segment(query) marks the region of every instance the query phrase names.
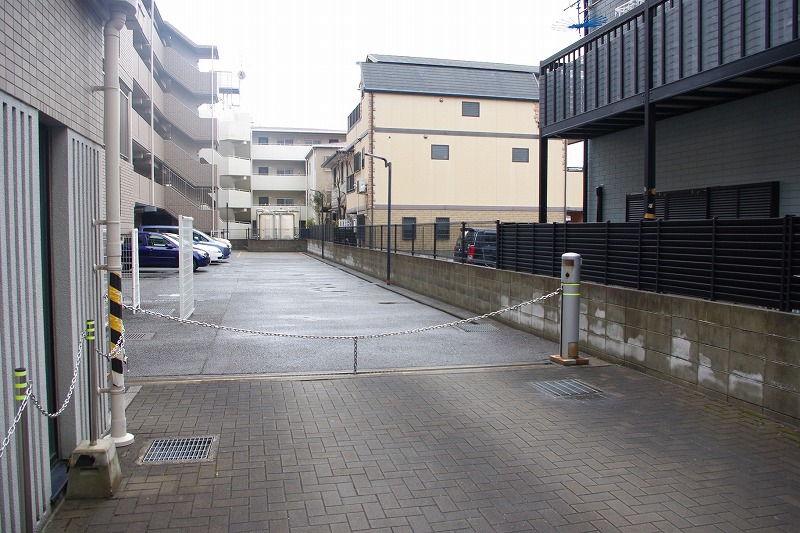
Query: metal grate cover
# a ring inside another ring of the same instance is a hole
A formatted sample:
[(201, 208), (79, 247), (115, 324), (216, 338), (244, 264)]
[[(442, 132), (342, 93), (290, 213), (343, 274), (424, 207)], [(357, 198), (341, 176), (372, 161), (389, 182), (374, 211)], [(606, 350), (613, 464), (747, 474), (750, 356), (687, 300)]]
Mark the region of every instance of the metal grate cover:
[(165, 315), (172, 315), (172, 313), (176, 310), (172, 307), (152, 307), (154, 308), (149, 308), (146, 310)]
[(150, 446), (148, 450), (142, 458), (140, 463), (167, 463), (201, 461), (209, 460), (213, 458), (212, 453), (215, 437), (211, 436), (203, 436), (199, 437), (182, 437), (155, 439)]
[(591, 386), (579, 380), (573, 379), (568, 379), (564, 380), (546, 381), (531, 382), (532, 385), (556, 397), (577, 397), (596, 396), (600, 395), (602, 391)]
[(489, 332), (498, 331), (498, 329), (492, 325), (488, 324), (473, 322), (465, 322), (467, 323), (458, 324), (456, 327), (461, 330), (467, 332)]
[(146, 333), (142, 332), (140, 333), (125, 333), (126, 340), (150, 340), (154, 338), (155, 333)]

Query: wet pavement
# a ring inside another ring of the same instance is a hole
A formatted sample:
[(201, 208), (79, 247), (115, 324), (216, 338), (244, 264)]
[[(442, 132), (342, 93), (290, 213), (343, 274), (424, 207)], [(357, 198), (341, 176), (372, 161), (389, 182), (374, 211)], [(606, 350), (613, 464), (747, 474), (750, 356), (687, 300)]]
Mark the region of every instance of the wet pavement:
[[(137, 391), (127, 410), (128, 429), (137, 438), (131, 446), (118, 449), (124, 481), (110, 500), (64, 501), (44, 531), (223, 531), (564, 531), (796, 531), (800, 529), (800, 430), (632, 370), (595, 360), (585, 367), (564, 367), (546, 362), (555, 344), (489, 321), (498, 331), (469, 333), (453, 328), (359, 342), (359, 374), (352, 375), (352, 341), (295, 339), (211, 330), (138, 315), (126, 318), (126, 333), (153, 333), (152, 339), (129, 342), (129, 384)], [(450, 322), (470, 315), (358, 276), (302, 254), (242, 254), (197, 276), (198, 302), (193, 320), (270, 332), (341, 335), (402, 330)], [(141, 463), (155, 438), (208, 437), (213, 444), (206, 460), (171, 463)], [(170, 281), (153, 276), (143, 302), (169, 308)]]

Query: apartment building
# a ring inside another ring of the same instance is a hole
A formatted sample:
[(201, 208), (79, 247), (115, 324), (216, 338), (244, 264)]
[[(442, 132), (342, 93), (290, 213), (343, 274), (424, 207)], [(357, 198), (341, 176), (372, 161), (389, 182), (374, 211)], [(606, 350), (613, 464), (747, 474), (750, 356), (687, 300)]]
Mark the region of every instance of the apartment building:
[[(360, 101), (348, 118), (347, 145), (325, 164), (334, 173), (333, 212), (342, 225), (385, 224), (388, 204), (388, 173), (384, 162), (365, 154), (379, 155), (392, 163), (392, 221), (410, 223), (474, 221), (479, 220), (532, 221), (539, 217), (538, 163), (540, 150), (538, 120), (538, 67), (398, 56), (370, 55), (361, 64)], [(546, 215), (554, 220), (564, 220), (566, 171), (564, 142), (556, 141), (549, 144), (551, 176), (562, 175), (550, 192), (552, 211)], [(565, 202), (569, 209), (582, 210), (582, 197), (571, 195)]]
[[(587, 139), (587, 221), (626, 221), (679, 218), (690, 219), (768, 217), (800, 214), (800, 152), (795, 148), (800, 134), (800, 48), (797, 1), (775, 0), (769, 2), (601, 0), (582, 3), (587, 18), (603, 17), (606, 22), (568, 48), (541, 62), (542, 138)], [(541, 172), (545, 184), (553, 174)]]
[(315, 217), (313, 199), (309, 201), (309, 190), (317, 189), (315, 181), (311, 181), (307, 158), (311, 149), (316, 145), (327, 145), (344, 141), (346, 132), (334, 130), (252, 126), (251, 131), (252, 139), (250, 152), (252, 171), (250, 186), (252, 201), (250, 216), (253, 237), (260, 239), (295, 239), (308, 219)]
[(238, 91), (238, 79), (228, 73), (199, 70), (200, 60), (218, 60), (218, 51), (214, 45), (198, 45), (161, 17), (156, 4), (139, 2), (136, 24), (122, 31), (120, 74), (125, 112), (129, 113), (131, 138), (123, 143), (123, 156), (128, 162), (123, 179), (129, 183), (122, 200), (122, 210), (128, 223), (134, 225), (175, 223), (180, 215), (193, 217), (195, 227), (210, 233), (218, 232), (222, 216), (229, 217), (224, 205), (237, 204), (236, 188), (248, 174), (249, 116), (229, 110), (217, 111), (224, 96)]
[[(196, 44), (163, 19), (152, 0), (42, 0), (35, 2), (7, 2), (0, 4), (0, 50), (1, 152), (4, 170), (0, 198), (0, 250), (0, 284), (5, 302), (0, 313), (0, 372), (7, 377), (0, 381), (0, 428), (12, 428), (16, 411), (11, 377), (15, 368), (26, 367), (33, 391), (44, 408), (54, 413), (68, 395), (77, 368), (78, 384), (67, 407), (57, 419), (45, 418), (29, 407), (30, 422), (33, 514), (27, 517), (20, 499), (20, 451), (12, 438), (0, 461), (0, 477), (6, 481), (0, 491), (0, 531), (23, 531), (23, 519), (39, 530), (51, 510), (51, 499), (65, 487), (65, 460), (80, 441), (89, 437), (85, 356), (80, 358), (88, 318), (102, 325), (107, 322), (108, 275), (94, 266), (105, 264), (106, 224), (118, 223), (107, 218), (106, 164), (119, 168), (120, 186), (119, 225), (124, 231), (141, 222), (172, 220), (182, 214), (195, 217), (195, 226), (209, 231), (220, 225), (212, 194), (250, 174), (249, 163), (240, 168), (226, 159), (249, 155), (249, 122), (239, 115), (228, 125), (218, 117), (201, 117), (199, 105), (219, 101), (220, 94), (237, 89), (236, 83), (220, 84), (218, 73), (200, 72), (199, 60), (217, 58), (216, 47)], [(104, 431), (111, 425), (106, 395), (102, 395), (99, 424)], [(103, 326), (98, 328), (97, 347), (109, 347), (109, 335)], [(108, 115), (106, 105), (119, 111)], [(118, 70), (117, 79), (106, 79)], [(212, 153), (199, 154), (204, 147)]]

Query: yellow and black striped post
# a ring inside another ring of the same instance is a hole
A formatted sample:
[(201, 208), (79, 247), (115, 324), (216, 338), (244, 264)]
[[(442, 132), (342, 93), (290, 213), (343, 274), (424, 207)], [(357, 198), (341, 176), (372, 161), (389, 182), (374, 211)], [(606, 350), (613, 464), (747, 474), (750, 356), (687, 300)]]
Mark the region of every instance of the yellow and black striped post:
[(121, 275), (119, 271), (111, 270), (109, 274), (109, 316), (110, 348), (114, 355), (111, 359), (111, 388), (110, 392), (111, 422), (111, 436), (117, 447), (126, 446), (132, 443), (134, 439), (133, 435), (127, 432), (127, 423), (124, 404), (124, 350), (114, 351), (122, 340), (123, 334), (122, 311), (122, 286)]
[[(17, 436), (17, 443), (20, 455), (20, 498), (23, 503), (24, 513), (22, 517), (24, 523), (23, 532), (33, 533), (32, 477), (31, 468), (31, 457), (28, 412), (22, 412), (18, 423)], [(22, 367), (14, 369), (14, 387), (17, 410), (22, 409), (23, 403), (28, 399), (28, 377), (26, 368)]]
[[(123, 333), (122, 316), (122, 284), (120, 272), (109, 272), (109, 318), (110, 340), (110, 350), (113, 351), (119, 343)], [(113, 386), (124, 387), (124, 364), (123, 360), (124, 356), (121, 351), (117, 351), (116, 356), (112, 358), (111, 362), (112, 382)]]

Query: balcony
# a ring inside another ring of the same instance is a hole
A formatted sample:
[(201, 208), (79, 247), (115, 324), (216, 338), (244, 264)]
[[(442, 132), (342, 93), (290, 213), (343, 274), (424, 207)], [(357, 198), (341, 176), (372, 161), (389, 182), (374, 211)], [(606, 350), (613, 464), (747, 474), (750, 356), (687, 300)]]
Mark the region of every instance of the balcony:
[(164, 68), (169, 75), (189, 92), (197, 96), (210, 98), (212, 94), (216, 94), (217, 90), (217, 85), (215, 77), (212, 72), (201, 72), (196, 65), (182, 56), (172, 48), (166, 46), (163, 50), (163, 55), (162, 59)]
[(227, 117), (220, 117), (219, 124), (219, 141), (238, 141), (248, 143), (251, 141), (251, 132), (249, 119), (249, 115), (241, 113), (233, 114), (232, 120), (227, 120)]
[(172, 141), (164, 141), (164, 162), (178, 174), (186, 179), (192, 185), (198, 187), (209, 187), (212, 183), (212, 166), (198, 161)]
[(543, 61), (540, 91), (542, 135), (572, 138), (589, 138), (644, 124), (645, 101), (654, 106), (655, 118), (659, 120), (800, 82), (800, 42), (798, 38), (797, 4), (792, 0), (773, 0), (766, 2), (722, 2), (714, 0), (649, 0), (605, 24), (570, 47)]
[(256, 160), (281, 161), (305, 161), (305, 157), (311, 148), (311, 146), (305, 145), (277, 145), (271, 144), (265, 145), (251, 144), (251, 159)]
[(252, 175), (251, 186), (252, 191), (307, 191), (307, 176), (303, 175), (291, 175), (287, 176), (269, 175), (256, 175)]
[(196, 109), (192, 109), (184, 104), (172, 94), (164, 94), (164, 106), (160, 109), (164, 117), (175, 127), (180, 130), (191, 139), (197, 142), (203, 142), (210, 143), (212, 138), (212, 128), (216, 128), (217, 120), (209, 118), (201, 118)]
[(252, 200), (250, 191), (245, 191), (233, 189), (218, 189), (217, 194), (217, 205), (221, 208), (227, 207), (230, 208), (252, 208)]
[(250, 160), (242, 158), (223, 156), (218, 152), (209, 148), (204, 148), (199, 151), (200, 158), (209, 163), (213, 161), (218, 167), (218, 176), (249, 176), (251, 172), (251, 165)]

